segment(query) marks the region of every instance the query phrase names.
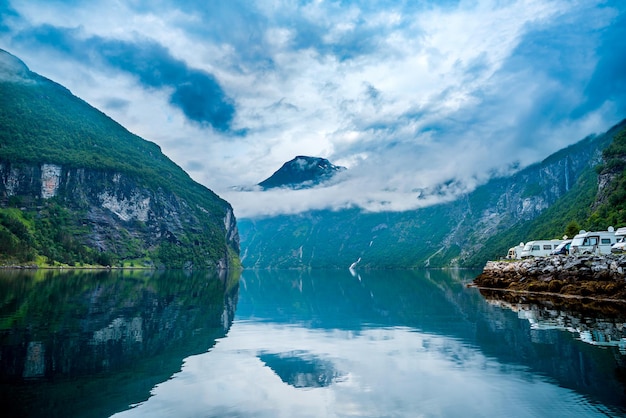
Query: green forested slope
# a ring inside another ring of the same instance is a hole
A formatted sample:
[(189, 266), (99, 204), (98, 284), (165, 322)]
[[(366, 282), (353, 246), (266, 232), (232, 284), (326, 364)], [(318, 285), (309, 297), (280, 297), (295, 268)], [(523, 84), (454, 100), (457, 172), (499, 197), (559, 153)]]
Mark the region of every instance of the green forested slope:
[[(610, 206), (597, 206), (598, 175), (595, 166), (601, 162), (602, 152), (626, 126), (625, 120), (604, 134), (588, 137), (508, 177), (495, 178), (466, 195), (461, 196), (455, 201), (407, 212), (364, 213), (356, 209), (335, 211), (322, 211), (255, 219), (240, 219), (239, 224), (241, 234), (244, 266), (254, 268), (345, 268), (358, 260), (357, 268), (407, 268), (456, 266), (469, 267), (482, 267), (487, 260), (503, 257), (509, 248), (519, 243), (534, 239), (562, 237), (569, 224), (573, 228), (604, 229), (610, 224), (621, 226), (618, 221), (608, 219), (616, 216), (613, 197)], [(619, 167), (622, 162), (607, 162), (607, 167)]]
[(615, 135), (613, 142), (603, 151), (603, 164), (599, 165), (596, 170), (599, 174), (604, 185), (598, 194), (594, 207), (593, 212), (587, 222), (594, 227), (605, 225), (626, 226), (626, 128)]
[[(187, 265), (202, 266), (215, 265), (220, 259), (237, 260), (238, 239), (225, 223), (232, 213), (230, 205), (205, 187), (192, 180), (188, 174), (163, 154), (158, 146), (135, 135), (61, 86), (28, 70), (21, 61), (0, 49), (0, 178), (0, 264), (21, 264), (44, 263), (122, 265), (135, 262), (178, 268)], [(139, 198), (149, 201), (150, 213), (144, 220), (120, 218), (105, 210), (104, 198), (131, 205)], [(34, 187), (28, 188), (28, 182), (43, 181), (40, 172), (44, 163), (62, 167), (58, 196), (43, 198)]]
[(114, 171), (136, 176), (151, 185), (171, 187), (183, 194), (201, 193), (206, 195), (206, 204), (217, 198), (210, 190), (191, 180), (188, 174), (162, 153), (160, 147), (133, 134), (101, 112), (75, 96), (67, 89), (34, 73), (30, 73), (30, 82), (0, 82), (0, 159), (16, 163), (53, 163), (68, 167)]
[[(581, 229), (591, 231), (606, 230), (610, 225), (615, 228), (626, 226), (626, 128), (623, 123), (606, 133), (601, 141), (602, 157), (595, 167), (590, 167), (583, 172), (571, 190), (535, 219), (522, 223), (488, 239), (483, 248), (472, 256), (469, 263), (478, 265), (490, 259), (496, 259), (505, 255), (507, 249), (521, 242), (542, 239), (559, 239), (566, 235), (571, 237)], [(599, 190), (599, 182), (603, 186)]]
[[(473, 254), (468, 260), (469, 265), (480, 266), (488, 260), (494, 260), (505, 256), (508, 249), (522, 242), (544, 239), (560, 239), (565, 235), (568, 227), (572, 223), (577, 226), (573, 229), (577, 231), (584, 226), (590, 229), (595, 229), (587, 226), (597, 189), (597, 177), (594, 170), (590, 168), (583, 173), (569, 193), (560, 199), (535, 219), (520, 223), (502, 232), (487, 239), (482, 248)], [(599, 229), (607, 229), (603, 227)]]

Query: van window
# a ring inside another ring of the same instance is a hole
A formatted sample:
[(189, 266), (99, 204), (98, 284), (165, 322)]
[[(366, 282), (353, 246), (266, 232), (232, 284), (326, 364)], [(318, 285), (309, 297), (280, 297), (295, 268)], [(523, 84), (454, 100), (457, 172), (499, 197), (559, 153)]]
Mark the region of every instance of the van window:
[(533, 245), (532, 248), (531, 252), (532, 251), (539, 251), (540, 249), (540, 245)]
[(552, 248), (553, 247), (549, 244), (547, 245), (543, 245), (543, 249), (546, 250), (551, 250)]
[(602, 238), (601, 240), (601, 244), (611, 244), (611, 239), (609, 238)]
[(597, 236), (595, 237), (587, 237), (584, 242), (583, 245), (584, 246), (590, 246), (597, 245), (598, 243), (598, 238)]

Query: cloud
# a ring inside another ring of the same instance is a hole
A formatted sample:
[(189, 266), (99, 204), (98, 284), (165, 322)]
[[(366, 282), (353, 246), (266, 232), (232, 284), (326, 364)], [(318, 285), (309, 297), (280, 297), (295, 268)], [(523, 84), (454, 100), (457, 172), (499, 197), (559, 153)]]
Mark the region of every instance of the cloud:
[[(524, 367), (505, 363), (485, 355), (473, 345), (457, 339), (399, 326), (377, 327), (371, 324), (363, 330), (321, 329), (306, 328), (295, 321), (286, 325), (266, 318), (260, 320), (251, 315), (235, 321), (226, 338), (222, 339), (208, 352), (186, 358), (180, 372), (154, 388), (149, 399), (115, 415), (116, 418), (158, 416), (164, 411), (175, 411), (180, 416), (250, 416), (265, 417), (288, 416), (386, 416), (393, 415), (428, 416), (538, 416), (546, 413), (536, 399), (550, 399), (551, 410), (587, 413), (593, 409), (589, 401), (581, 401), (581, 394), (562, 387), (550, 379), (532, 374)], [(285, 383), (261, 358), (266, 353), (296, 356), (305, 354), (321, 359), (340, 375), (333, 383), (323, 388), (296, 388)]]
[(9, 32), (10, 28), (7, 23), (8, 20), (15, 18), (19, 16), (17, 12), (11, 7), (8, 0), (0, 0), (0, 32)]
[(130, 101), (122, 99), (118, 98), (111, 98), (106, 101), (105, 106), (106, 109), (110, 109), (121, 110), (127, 109), (130, 105)]
[(616, 15), (614, 11), (606, 11), (613, 15), (611, 25), (604, 27), (600, 34), (601, 42), (596, 52), (599, 57), (598, 62), (590, 79), (584, 91), (587, 100), (574, 111), (575, 118), (597, 109), (607, 101), (615, 102), (616, 111), (620, 114), (626, 114), (626, 42), (626, 14), (622, 13)]
[[(62, 84), (139, 135), (159, 144), (167, 155), (190, 172), (192, 177), (231, 201), (239, 217), (275, 213), (294, 213), (313, 208), (361, 207), (370, 210), (406, 210), (466, 193), (495, 174), (526, 166), (590, 134), (602, 132), (626, 116), (624, 50), (626, 3), (616, 0), (572, 1), (567, 0), (330, 2), (254, 1), (211, 2), (139, 1), (76, 1), (70, 3), (32, 0), (0, 3), (12, 15), (0, 23), (0, 45), (23, 59), (32, 69)], [(350, 168), (343, 183), (319, 190), (264, 194), (250, 189), (297, 155), (319, 156)]]
[(235, 112), (234, 100), (227, 96), (214, 76), (206, 72), (191, 68), (184, 62), (173, 57), (166, 47), (152, 40), (140, 37), (132, 42), (113, 39), (107, 39), (97, 36), (84, 37), (82, 29), (56, 27), (49, 25), (41, 25), (21, 33), (16, 37), (19, 42), (45, 44), (52, 45), (57, 52), (65, 54), (68, 59), (90, 61), (93, 65), (104, 64), (132, 75), (148, 88), (171, 88), (170, 103), (182, 110), (188, 119), (196, 123), (209, 125), (218, 130), (224, 132), (229, 131)]
[(185, 168), (186, 170), (197, 171), (204, 170), (205, 166), (202, 162), (193, 160), (189, 160), (186, 165)]

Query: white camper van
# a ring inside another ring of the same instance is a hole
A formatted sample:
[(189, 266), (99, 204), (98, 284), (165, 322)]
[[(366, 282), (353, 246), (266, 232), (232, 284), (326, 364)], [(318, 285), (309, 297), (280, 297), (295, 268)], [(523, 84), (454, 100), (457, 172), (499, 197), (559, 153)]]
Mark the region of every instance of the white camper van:
[(567, 239), (567, 236), (564, 236), (564, 241), (563, 241), (552, 251), (551, 255), (568, 255), (569, 253), (570, 247), (572, 240), (573, 239)]
[(611, 246), (611, 252), (614, 253), (618, 253), (625, 252), (626, 250), (626, 227), (621, 227), (620, 229), (619, 227), (615, 233), (616, 241), (616, 243)]
[(613, 227), (609, 227), (607, 231), (603, 231), (589, 232), (582, 230), (574, 237), (570, 246), (570, 254), (580, 255), (581, 254), (607, 254), (611, 253), (611, 246), (616, 243), (615, 231)]
[(521, 259), (525, 258), (542, 256), (546, 256), (550, 255), (553, 250), (563, 241), (561, 240), (538, 240), (536, 241), (531, 241), (527, 242), (523, 249), (521, 253)]
[(506, 259), (519, 259), (521, 258), (521, 254), (524, 247), (524, 243), (522, 241), (519, 245), (510, 248), (507, 253)]

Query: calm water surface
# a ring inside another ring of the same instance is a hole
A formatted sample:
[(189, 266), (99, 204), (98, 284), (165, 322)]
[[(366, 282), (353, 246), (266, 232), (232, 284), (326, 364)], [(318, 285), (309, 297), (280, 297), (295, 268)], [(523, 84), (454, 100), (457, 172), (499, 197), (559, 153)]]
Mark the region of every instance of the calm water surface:
[(205, 273), (157, 272), (0, 272), (0, 397), (2, 416), (231, 417), (567, 417), (622, 416), (626, 415), (626, 311), (625, 306), (590, 303), (576, 305), (487, 294), (465, 286), (478, 272), (433, 270), (412, 272), (243, 272), (240, 277)]

